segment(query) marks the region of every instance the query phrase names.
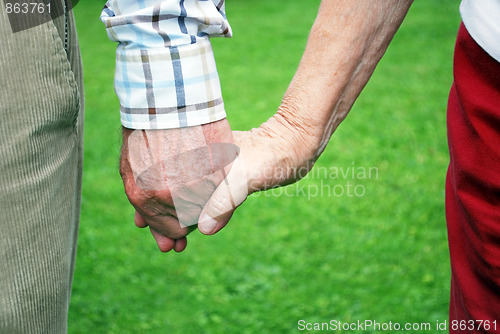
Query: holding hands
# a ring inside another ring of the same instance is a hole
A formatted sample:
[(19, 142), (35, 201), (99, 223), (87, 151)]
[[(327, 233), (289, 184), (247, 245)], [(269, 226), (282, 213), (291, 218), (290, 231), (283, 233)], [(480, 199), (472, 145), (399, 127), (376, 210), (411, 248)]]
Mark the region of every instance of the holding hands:
[(234, 211), (251, 193), (291, 183), (297, 180), (295, 170), (299, 165), (310, 166), (304, 145), (294, 145), (298, 140), (288, 128), (275, 116), (258, 128), (244, 132), (232, 131), (226, 119), (200, 126), (176, 129), (158, 130), (123, 130), (124, 137), (120, 170), (128, 198), (136, 210), (135, 223), (137, 227), (149, 227), (151, 232), (161, 251), (167, 252), (173, 249), (178, 252), (183, 251), (187, 244), (186, 236), (195, 229), (197, 224), (201, 232), (208, 235), (215, 234), (228, 223)]
[(238, 149), (233, 143), (232, 133), (226, 119), (200, 126), (161, 130), (123, 130), (123, 142), (120, 169), (126, 193), (131, 203), (136, 208), (135, 222), (138, 227), (149, 227), (160, 249), (165, 252), (170, 250), (181, 251), (186, 247), (186, 235), (195, 229), (201, 211), (215, 189), (225, 176), (238, 153)]
[(383, 0), (369, 1), (358, 0), (354, 1), (322, 1), (316, 20), (312, 28), (301, 62), (276, 114), (258, 128), (243, 132), (232, 132), (227, 121), (223, 120), (199, 126), (166, 130), (125, 130), (121, 164), (121, 172), (127, 194), (136, 211), (136, 226), (149, 227), (161, 251), (182, 251), (186, 246), (186, 236), (197, 224), (201, 232), (208, 235), (216, 233), (227, 224), (234, 211), (250, 193), (292, 183), (305, 176), (324, 149), (334, 131), (345, 118), (373, 72), (410, 7), (412, 0)]

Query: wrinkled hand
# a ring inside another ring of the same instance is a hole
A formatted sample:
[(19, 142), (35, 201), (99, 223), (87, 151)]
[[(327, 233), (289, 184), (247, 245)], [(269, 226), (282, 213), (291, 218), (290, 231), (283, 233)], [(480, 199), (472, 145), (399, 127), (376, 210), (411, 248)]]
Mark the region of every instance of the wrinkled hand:
[(220, 184), (206, 204), (200, 216), (198, 227), (201, 232), (208, 235), (214, 234), (220, 230), (227, 224), (236, 208), (244, 202), (248, 195), (254, 192), (286, 185), (295, 182), (304, 177), (312, 167), (317, 157), (315, 147), (314, 135), (306, 131), (289, 125), (278, 113), (258, 128), (243, 132), (233, 131), (234, 142), (240, 149), (240, 153), (234, 162), (225, 180)]
[(238, 153), (237, 147), (233, 143), (232, 132), (226, 119), (200, 126), (175, 129), (157, 130), (139, 130), (123, 129), (123, 142), (120, 169), (126, 193), (131, 203), (136, 208), (135, 225), (142, 228), (148, 226), (161, 251), (167, 252), (173, 249), (178, 252), (183, 251), (187, 244), (186, 236), (195, 229), (202, 208), (230, 169), (233, 161)]

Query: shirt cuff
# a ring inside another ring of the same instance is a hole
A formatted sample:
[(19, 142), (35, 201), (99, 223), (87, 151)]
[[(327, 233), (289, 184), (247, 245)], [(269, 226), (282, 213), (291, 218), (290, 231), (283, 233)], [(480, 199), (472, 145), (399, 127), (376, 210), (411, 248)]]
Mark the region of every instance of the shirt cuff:
[(124, 127), (135, 129), (163, 129), (184, 127), (204, 124), (216, 121), (226, 117), (217, 70), (211, 44), (208, 37), (198, 38), (197, 43), (158, 49), (134, 49), (118, 46), (116, 54), (115, 90), (120, 101), (121, 121)]

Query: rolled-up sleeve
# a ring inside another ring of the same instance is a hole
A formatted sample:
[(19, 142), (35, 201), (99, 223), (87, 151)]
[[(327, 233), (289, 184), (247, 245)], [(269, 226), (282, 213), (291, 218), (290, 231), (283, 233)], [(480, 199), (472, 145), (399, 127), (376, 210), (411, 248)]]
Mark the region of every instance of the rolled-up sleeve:
[(209, 0), (109, 0), (102, 11), (101, 17), (110, 39), (119, 43), (116, 52), (115, 89), (120, 102), (121, 123), (125, 127), (135, 129), (160, 129), (184, 127), (209, 123), (226, 117), (216, 65), (209, 37), (222, 36), (231, 37), (231, 30), (224, 12), (224, 1)]

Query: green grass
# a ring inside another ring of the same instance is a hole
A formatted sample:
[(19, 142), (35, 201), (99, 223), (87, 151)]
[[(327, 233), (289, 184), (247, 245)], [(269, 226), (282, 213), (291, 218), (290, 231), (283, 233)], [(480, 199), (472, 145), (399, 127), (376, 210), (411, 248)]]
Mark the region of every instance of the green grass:
[[(448, 160), (445, 123), (447, 95), (450, 87), (454, 38), (459, 24), (458, 1), (415, 0), (407, 18), (351, 113), (339, 128), (310, 176), (288, 188), (254, 195), (237, 211), (228, 227), (215, 236), (207, 237), (195, 231), (189, 238), (188, 250), (180, 254), (160, 254), (148, 230), (138, 230), (133, 223), (133, 210), (125, 197), (118, 172), (120, 132), (118, 103), (113, 91), (114, 49), (98, 19), (103, 1), (79, 1), (75, 9), (84, 63), (86, 94), (86, 121), (84, 189), (78, 253), (69, 322), (69, 333), (299, 333), (297, 321), (317, 322), (371, 320), (383, 322), (435, 323), (447, 319), (449, 287), (449, 265), (444, 210), (444, 182)], [(257, 126), (274, 113), (297, 66), (320, 0), (300, 1), (228, 0), (226, 8), (234, 33), (233, 39), (213, 39), (228, 117), (234, 129), (245, 130)], [(371, 176), (358, 173), (371, 169)], [(349, 189), (363, 195), (348, 195)]]

